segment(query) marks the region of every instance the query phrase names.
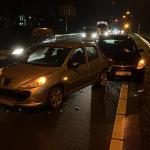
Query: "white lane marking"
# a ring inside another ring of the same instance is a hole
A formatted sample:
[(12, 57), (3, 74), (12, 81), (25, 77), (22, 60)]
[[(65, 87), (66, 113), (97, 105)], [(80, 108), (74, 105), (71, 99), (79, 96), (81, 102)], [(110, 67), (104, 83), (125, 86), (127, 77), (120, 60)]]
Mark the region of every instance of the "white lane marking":
[(135, 33), (135, 35), (136, 35), (147, 45), (150, 49), (150, 43), (145, 39), (141, 36)]
[(125, 122), (126, 108), (127, 104), (128, 88), (128, 84), (123, 83), (121, 87), (121, 89), (119, 99), (117, 110), (114, 126), (112, 136), (110, 145), (109, 150), (122, 150), (123, 148), (124, 132), (125, 126)]

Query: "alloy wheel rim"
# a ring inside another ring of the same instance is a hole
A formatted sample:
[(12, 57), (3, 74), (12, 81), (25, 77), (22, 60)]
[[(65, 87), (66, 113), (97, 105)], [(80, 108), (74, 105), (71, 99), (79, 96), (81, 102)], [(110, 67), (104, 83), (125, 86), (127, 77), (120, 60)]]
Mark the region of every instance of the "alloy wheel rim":
[(62, 93), (60, 89), (55, 89), (57, 90), (53, 90), (51, 94), (51, 98), (50, 103), (51, 101), (51, 106), (54, 108), (59, 106), (61, 104), (62, 100)]
[(102, 85), (106, 85), (107, 81), (107, 74), (106, 73), (102, 73), (100, 80), (100, 84)]

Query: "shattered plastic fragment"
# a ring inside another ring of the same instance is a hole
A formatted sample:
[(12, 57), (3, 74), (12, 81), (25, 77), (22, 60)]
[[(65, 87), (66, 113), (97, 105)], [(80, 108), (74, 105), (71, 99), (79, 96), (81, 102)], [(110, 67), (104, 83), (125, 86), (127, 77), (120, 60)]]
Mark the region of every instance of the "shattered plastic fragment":
[(23, 110), (20, 108), (17, 110), (20, 112)]
[(9, 110), (6, 110), (6, 113), (9, 113)]
[(138, 93), (143, 93), (144, 91), (144, 89), (140, 89), (139, 91), (138, 89)]
[(75, 107), (75, 110), (80, 110), (80, 108), (79, 107)]
[(139, 94), (135, 93), (134, 96), (135, 97), (139, 96)]
[(48, 111), (48, 114), (51, 114), (51, 111)]
[(60, 112), (63, 112), (63, 109), (60, 109)]

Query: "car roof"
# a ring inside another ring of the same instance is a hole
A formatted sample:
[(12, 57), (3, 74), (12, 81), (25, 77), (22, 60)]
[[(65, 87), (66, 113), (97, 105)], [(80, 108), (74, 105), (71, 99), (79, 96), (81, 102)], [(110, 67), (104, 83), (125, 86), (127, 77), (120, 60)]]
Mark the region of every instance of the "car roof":
[(58, 42), (52, 42), (42, 43), (44, 42), (37, 43), (32, 45), (31, 47), (49, 46), (55, 47), (56, 45), (58, 47), (71, 48), (83, 46), (92, 46), (96, 45), (88, 42), (78, 42), (64, 41), (60, 41)]
[(108, 39), (113, 39), (111, 38), (118, 40), (116, 39), (120, 40), (124, 40), (131, 39), (131, 37), (130, 36), (125, 34), (126, 35), (112, 35), (108, 37), (104, 37), (99, 39), (101, 40)]

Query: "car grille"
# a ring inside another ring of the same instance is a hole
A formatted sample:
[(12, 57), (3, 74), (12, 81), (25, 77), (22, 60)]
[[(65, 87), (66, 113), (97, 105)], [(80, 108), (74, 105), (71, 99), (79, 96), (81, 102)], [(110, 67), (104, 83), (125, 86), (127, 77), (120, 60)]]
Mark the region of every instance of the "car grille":
[(4, 89), (0, 88), (0, 95), (6, 97), (10, 97), (16, 99), (18, 101), (22, 101), (26, 99), (30, 96), (30, 92), (26, 91), (20, 91), (12, 90)]

